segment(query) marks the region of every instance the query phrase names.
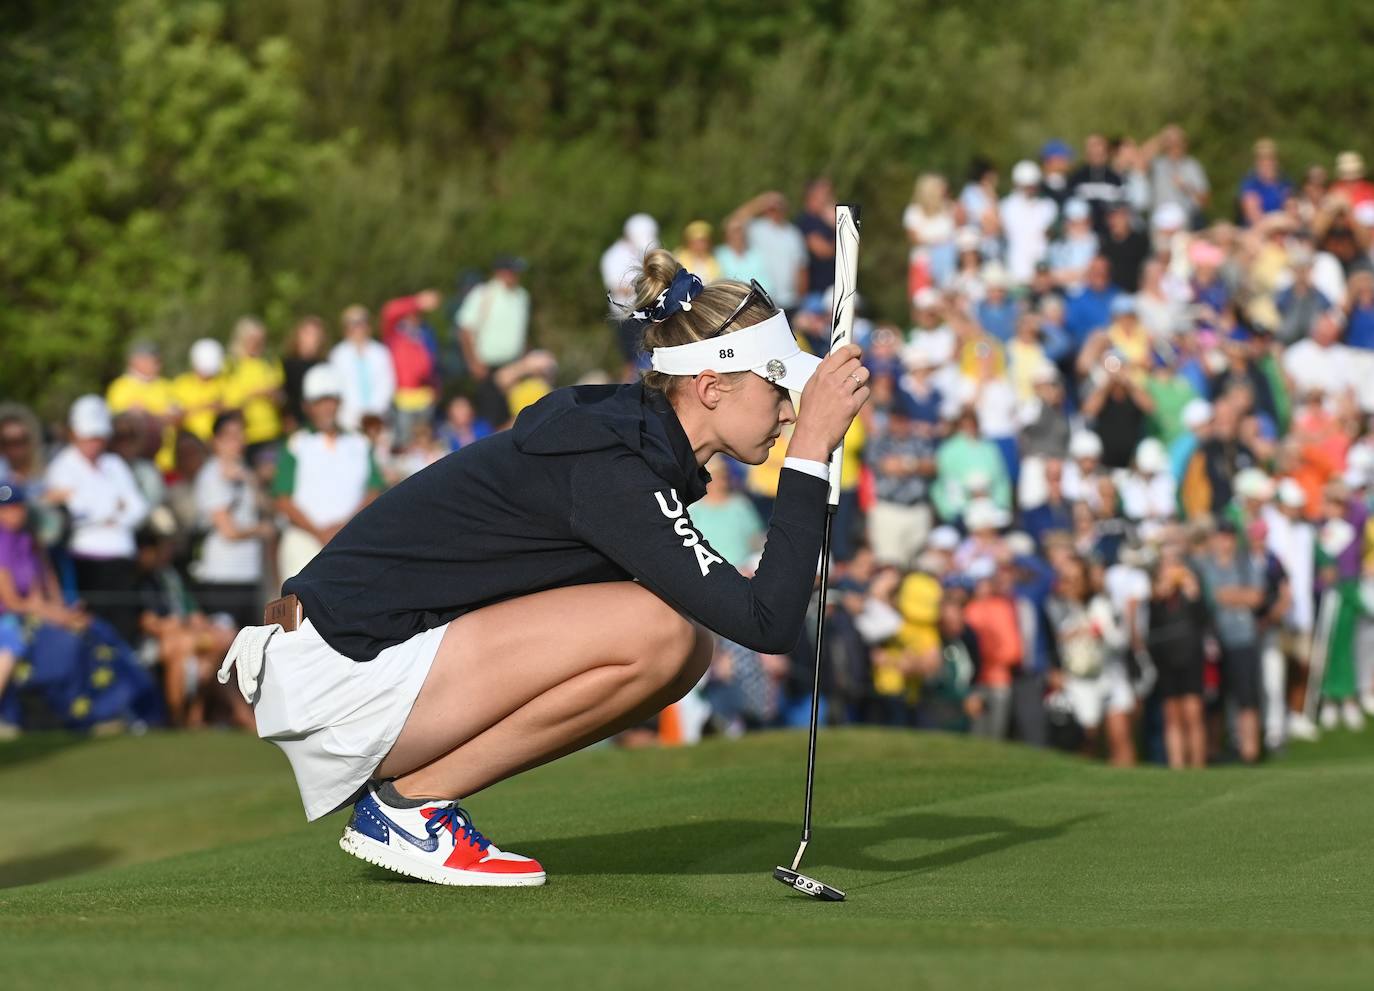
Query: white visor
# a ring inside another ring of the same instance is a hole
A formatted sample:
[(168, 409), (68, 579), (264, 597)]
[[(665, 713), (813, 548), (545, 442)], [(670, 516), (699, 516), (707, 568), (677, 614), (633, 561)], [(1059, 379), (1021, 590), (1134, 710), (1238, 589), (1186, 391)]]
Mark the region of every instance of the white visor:
[(681, 345), (653, 349), (651, 363), (652, 370), (671, 375), (694, 376), (706, 371), (727, 372), (750, 371), (791, 391), (801, 391), (821, 362), (819, 358), (802, 351), (783, 312), (779, 311), (760, 323), (713, 338)]

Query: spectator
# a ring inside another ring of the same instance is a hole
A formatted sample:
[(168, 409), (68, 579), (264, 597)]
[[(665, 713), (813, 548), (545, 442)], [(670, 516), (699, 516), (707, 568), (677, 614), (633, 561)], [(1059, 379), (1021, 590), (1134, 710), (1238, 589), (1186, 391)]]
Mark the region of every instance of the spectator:
[(59, 626), (74, 631), (84, 630), (90, 620), (83, 608), (66, 605), (56, 575), (47, 555), (30, 528), (29, 514), (32, 508), (28, 494), (22, 484), (9, 479), (0, 481), (0, 618), (12, 616), (21, 621)]
[(936, 473), (936, 442), (929, 434), (919, 430), (906, 403), (898, 401), (891, 410), (884, 431), (876, 436), (866, 449), (865, 456), (874, 480), (875, 502), (868, 512), (867, 527), (868, 543), (878, 560), (902, 568), (910, 567), (916, 553), (924, 544), (933, 522), (929, 496)]
[(727, 561), (738, 566), (746, 565), (761, 549), (766, 526), (753, 505), (743, 494), (736, 491), (730, 468), (723, 456), (717, 456), (707, 465), (711, 478), (704, 498), (692, 507), (690, 518), (709, 545)]
[(179, 419), (180, 409), (173, 382), (163, 376), (160, 350), (154, 342), (140, 339), (131, 345), (128, 352), (125, 371), (111, 383), (106, 392), (106, 401), (112, 414), (117, 415), (133, 410), (141, 411), (154, 418), (163, 432), (163, 442), (157, 457), (157, 466), (165, 472), (171, 469), (174, 457), (173, 445), (175, 433), (174, 424)]
[(1201, 164), (1188, 153), (1186, 133), (1176, 124), (1170, 124), (1142, 146), (1142, 155), (1148, 160), (1152, 203), (1156, 208), (1165, 204), (1173, 204), (1183, 209), (1191, 227), (1200, 228), (1210, 195), (1210, 187), (1206, 173)]
[(1122, 476), (1118, 484), (1124, 515), (1134, 522), (1152, 521), (1162, 523), (1173, 517), (1177, 510), (1175, 478), (1169, 473), (1168, 455), (1163, 443), (1156, 438), (1148, 437), (1141, 441), (1136, 451), (1133, 468)]
[(1078, 289), (1084, 283), (1090, 262), (1099, 253), (1099, 239), (1093, 229), (1090, 207), (1086, 201), (1074, 198), (1067, 201), (1063, 207), (1064, 229), (1062, 236), (1049, 247), (1048, 261), (1054, 282), (1068, 290)]
[(1292, 184), (1280, 174), (1276, 144), (1271, 138), (1260, 138), (1253, 147), (1254, 161), (1253, 168), (1243, 179), (1240, 185), (1238, 197), (1239, 223), (1247, 227), (1254, 225), (1265, 215), (1282, 212), (1292, 191)]
[(465, 396), (458, 395), (452, 398), (447, 405), (445, 419), (438, 434), (440, 441), (446, 445), (449, 452), (456, 451), (492, 433), (492, 428), (486, 421), (477, 417), (473, 403)]
[[(965, 185), (961, 191), (959, 201), (965, 220), (978, 240), (972, 250), (978, 250), (992, 258), (996, 250), (997, 239), (1001, 233), (1001, 224), (999, 211), (998, 172), (986, 158), (977, 157), (970, 164)], [(961, 253), (970, 249), (960, 244), (959, 249)]]
[(902, 221), (910, 247), (908, 267), (908, 289), (912, 294), (928, 286), (942, 287), (950, 281), (955, 271), (956, 255), (955, 239), (956, 215), (944, 177), (934, 173), (924, 173), (916, 181), (911, 201), (904, 210)]
[(267, 335), (265, 325), (255, 317), (245, 316), (235, 324), (231, 340), (229, 367), (225, 373), (226, 407), (242, 410), (248, 463), (253, 463), (267, 446), (275, 443), (281, 437), (281, 421), (280, 412), (284, 398), (284, 373), (280, 362), (266, 356)]
[(798, 307), (806, 291), (808, 258), (806, 242), (801, 232), (787, 218), (787, 198), (780, 192), (770, 191), (757, 196), (738, 207), (726, 221), (727, 232), (733, 223), (745, 224), (749, 249), (758, 253), (765, 275), (759, 280), (778, 307), (790, 313)]
[(216, 418), (210, 456), (195, 477), (194, 489), (199, 528), (205, 534), (191, 572), (196, 581), (195, 597), (208, 614), (228, 614), (238, 627), (259, 625), (262, 614), (262, 591), (264, 575), (264, 543), (276, 536), (274, 526), (263, 518), (263, 496), (257, 479), (247, 463), (247, 430), (244, 416), (236, 411), (221, 414)]
[(1287, 664), (1286, 734), (1289, 738), (1307, 741), (1316, 739), (1318, 727), (1305, 715), (1305, 708), (1312, 634), (1315, 623), (1316, 537), (1314, 528), (1304, 517), (1308, 495), (1294, 478), (1283, 478), (1277, 485), (1277, 504), (1265, 506), (1264, 519), (1267, 530), (1266, 547), (1279, 561), (1287, 575), (1289, 588), (1288, 609), (1282, 620), (1280, 631), (1280, 645)]
[(552, 391), (558, 370), (557, 361), (550, 351), (535, 350), (529, 352), (520, 359), (503, 367), (493, 375), (494, 382), (505, 397), (509, 415), (502, 425), (513, 421), (521, 411)]
[(1150, 211), (1151, 188), (1141, 147), (1129, 135), (1114, 139), (1109, 145), (1111, 167), (1121, 179), (1121, 199), (1128, 203), (1133, 213), (1138, 216), (1145, 216)]
[(1279, 292), (1275, 300), (1281, 319), (1278, 331), (1279, 341), (1286, 346), (1294, 345), (1310, 334), (1319, 315), (1331, 308), (1332, 302), (1312, 283), (1314, 256), (1310, 250), (1302, 248), (1293, 253), (1291, 260), (1293, 277), (1291, 285)]
[(1110, 282), (1110, 263), (1104, 256), (1098, 256), (1089, 263), (1085, 283), (1078, 291), (1068, 293), (1064, 324), (1080, 348), (1091, 334), (1107, 326), (1111, 317), (1111, 304), (1120, 291)]
[[(530, 311), (529, 293), (519, 282), (525, 267), (523, 260), (503, 255), (493, 263), (493, 278), (471, 290), (458, 314), (459, 339), (467, 366), (477, 384), (476, 405), (480, 417), (491, 424), (503, 424), (511, 415), (504, 392), (496, 383), (497, 372), (526, 354)], [(636, 221), (636, 236), (647, 234), (642, 221)], [(617, 257), (621, 257), (629, 249), (623, 246)]]
[(48, 467), (45, 481), (48, 499), (64, 506), (72, 519), (68, 548), (74, 567), (77, 587), (85, 601), (125, 639), (132, 642), (138, 631), (137, 607), (134, 598), (135, 531), (150, 511), (126, 463), (106, 449), (113, 428), (108, 406), (100, 396), (86, 395), (74, 401), (69, 414), (70, 444), (61, 450)]
[(1203, 698), (1205, 657), (1203, 646), (1209, 615), (1198, 580), (1177, 545), (1166, 544), (1162, 549), (1152, 585), (1149, 607), (1148, 643), (1150, 655), (1158, 676), (1158, 692), (1162, 703), (1165, 747), (1168, 765), (1173, 769), (1205, 767), (1207, 748)]
[(381, 475), (363, 436), (342, 430), (339, 418), (343, 386), (332, 362), (309, 370), (302, 388), (310, 429), (299, 430), (288, 439), (279, 458), (273, 489), (278, 512), (289, 522), (279, 541), (279, 576), (283, 581), (297, 574), (343, 527), (362, 507), (370, 503), (383, 488)]
[[(432, 423), (438, 392), (437, 342), (431, 329), (423, 323), (423, 314), (437, 310), (443, 299), (436, 290), (425, 290), (413, 295), (395, 298), (385, 304), (381, 310), (382, 340), (390, 354), (395, 377), (395, 388), (392, 400), (395, 413), (394, 426), (398, 444), (408, 443), (415, 424), (419, 422)], [(479, 289), (474, 289), (467, 298), (471, 298)]]
[(1355, 651), (1355, 634), (1361, 609), (1359, 583), (1363, 534), (1368, 521), (1368, 510), (1352, 498), (1343, 483), (1334, 482), (1323, 491), (1322, 522), (1317, 541), (1318, 588), (1325, 595), (1329, 595), (1336, 608), (1328, 635), (1326, 666), (1321, 685), (1320, 723), (1323, 729), (1335, 729), (1341, 722), (1350, 730), (1362, 730), (1364, 721), (1357, 699), (1358, 690)]
[(1040, 188), (1041, 195), (1054, 203), (1057, 210), (1061, 210), (1072, 194), (1072, 190), (1069, 178), (1069, 170), (1073, 160), (1073, 152), (1066, 143), (1058, 139), (1051, 139), (1043, 144), (1040, 151), (1040, 164), (1042, 171), (1042, 178)]
[(1180, 482), (1180, 500), (1187, 518), (1196, 519), (1206, 515), (1219, 516), (1230, 502), (1233, 494), (1233, 481), (1238, 473), (1247, 468), (1255, 467), (1258, 462), (1254, 453), (1238, 436), (1239, 413), (1234, 401), (1228, 400), (1213, 404), (1212, 428), (1206, 439), (1200, 440)]
[(209, 441), (215, 417), (227, 406), (227, 383), (223, 374), (225, 358), (224, 345), (212, 338), (201, 338), (191, 346), (189, 354), (190, 370), (179, 375), (173, 382), (173, 391), (182, 416), (181, 429), (189, 432), (202, 441)]
[(1348, 283), (1348, 294), (1346, 304), (1346, 331), (1345, 342), (1348, 346), (1367, 351), (1374, 350), (1374, 273), (1361, 271), (1352, 275)]
[[(964, 620), (977, 639), (980, 664), (978, 687), (981, 711), (975, 715), (971, 729), (974, 734), (992, 739), (1005, 739), (1008, 735), (1012, 709), (1011, 686), (1015, 671), (1022, 664), (1023, 646), (1015, 602), (994, 580), (996, 565), (991, 559), (982, 558), (968, 568), (968, 577), (973, 584), (973, 591), (964, 610)], [(969, 522), (971, 528), (976, 524), (976, 519)]]
[(1359, 364), (1353, 360), (1354, 352), (1340, 341), (1343, 328), (1343, 318), (1339, 310), (1326, 309), (1317, 314), (1308, 338), (1297, 341), (1284, 352), (1283, 367), (1296, 389), (1304, 393), (1316, 391), (1332, 397), (1355, 385), (1351, 372)]
[(1013, 191), (1001, 201), (999, 209), (1000, 225), (1006, 240), (1007, 269), (1013, 282), (1022, 286), (1030, 281), (1036, 264), (1045, 258), (1050, 230), (1056, 221), (1057, 211), (1054, 202), (1040, 195), (1041, 171), (1034, 162), (1026, 160), (1017, 163), (1012, 172)]
[(1148, 238), (1134, 226), (1134, 220), (1128, 205), (1119, 202), (1108, 208), (1101, 243), (1101, 253), (1107, 259), (1110, 283), (1125, 293), (1137, 293), (1141, 287), (1143, 269), (1150, 255), (1151, 246)]
[(18, 403), (2, 402), (0, 406), (0, 480), (18, 482), (33, 496), (41, 496), (44, 469), (41, 426), (32, 411)]
[(1329, 193), (1342, 197), (1351, 209), (1368, 202), (1374, 202), (1374, 184), (1366, 178), (1365, 161), (1359, 152), (1346, 150), (1336, 156), (1336, 181), (1331, 184)]
[(916, 717), (918, 725), (939, 730), (962, 732), (970, 728), (970, 719), (981, 716), (986, 707), (976, 687), (981, 665), (977, 638), (965, 622), (962, 598), (956, 595), (944, 595), (939, 601), (939, 644), (938, 665), (925, 678)]
[(939, 447), (936, 457), (936, 481), (932, 496), (933, 503), (941, 520), (948, 522), (958, 521), (962, 516), (973, 488), (987, 488), (995, 505), (1009, 511), (1011, 504), (1011, 488), (1005, 462), (998, 447), (980, 435), (976, 410), (965, 406), (955, 421), (955, 432)]
[(1034, 398), (1037, 380), (1052, 374), (1057, 379), (1057, 373), (1041, 342), (1042, 334), (1042, 321), (1035, 313), (1024, 313), (1017, 316), (1015, 336), (1007, 342), (1008, 370), (1016, 399), (1023, 403)]
[(430, 466), (451, 452), (445, 441), (439, 438), (433, 424), (428, 420), (420, 420), (413, 425), (410, 440), (396, 456), (394, 460), (398, 480), (407, 478)]
[(761, 250), (750, 243), (747, 222), (742, 218), (732, 216), (726, 223), (724, 229), (724, 242), (716, 247), (714, 256), (719, 272), (719, 277), (746, 283), (757, 281), (766, 286), (771, 282), (766, 260)]
[(330, 352), (329, 359), (339, 391), (338, 423), (346, 430), (358, 430), (364, 416), (370, 414), (387, 419), (396, 387), (395, 370), (391, 355), (386, 346), (374, 339), (370, 314), (364, 306), (354, 304), (346, 308), (341, 315), (343, 338)]
[(1105, 136), (1093, 132), (1084, 139), (1084, 161), (1068, 176), (1068, 185), (1071, 196), (1087, 203), (1090, 208), (1093, 228), (1101, 234), (1106, 232), (1106, 220), (1110, 210), (1120, 203), (1124, 202), (1122, 178), (1109, 162), (1110, 148)]
[(807, 183), (802, 211), (794, 222), (804, 238), (808, 258), (805, 291), (808, 296), (818, 299), (833, 285), (834, 273), (836, 207), (833, 186), (829, 178), (821, 176)]
[(673, 252), (681, 264), (705, 283), (710, 283), (721, 279), (721, 272), (712, 243), (713, 230), (711, 224), (704, 220), (694, 220), (686, 225), (683, 231), (683, 244)]
[(644, 213), (637, 213), (626, 219), (620, 238), (606, 249), (600, 260), (600, 271), (611, 307), (610, 317), (615, 327), (617, 340), (624, 363), (626, 381), (631, 380), (641, 358), (642, 322), (630, 316), (634, 301), (633, 280), (641, 267), (646, 252), (659, 243), (659, 225), (653, 217)]
[[(1115, 349), (1104, 347), (1097, 350), (1103, 355), (1099, 366), (1095, 367), (1082, 363), (1092, 352), (1086, 350), (1080, 358), (1080, 374), (1090, 378), (1090, 390), (1083, 403), (1083, 415), (1102, 442), (1102, 465), (1114, 469), (1127, 467), (1141, 439), (1145, 436), (1148, 416), (1154, 411), (1153, 401), (1132, 369)], [(1101, 338), (1104, 345), (1111, 342)]]
[(975, 311), (979, 325), (999, 342), (1005, 343), (1013, 337), (1020, 309), (1016, 300), (1008, 293), (1009, 281), (1007, 273), (999, 263), (989, 263), (983, 270), (984, 297), (976, 304)]
[(1264, 599), (1264, 574), (1250, 553), (1239, 546), (1235, 524), (1223, 519), (1210, 539), (1207, 553), (1199, 559), (1198, 566), (1212, 608), (1217, 637), (1220, 644), (1224, 688), (1227, 699), (1236, 707), (1235, 744), (1242, 762), (1253, 763), (1259, 759), (1261, 742), (1259, 713), (1261, 698), (1259, 636), (1256, 614)]
[(1081, 557), (1067, 557), (1059, 569), (1053, 593), (1045, 608), (1055, 635), (1060, 666), (1049, 680), (1052, 687), (1061, 692), (1084, 735), (1083, 751), (1091, 756), (1098, 748), (1101, 726), (1106, 723), (1109, 759), (1117, 766), (1133, 763), (1130, 716), (1136, 702), (1120, 653), (1127, 647), (1126, 638), (1107, 598), (1094, 589), (1088, 567)]
[[(1177, 347), (1176, 337), (1190, 327), (1187, 313), (1188, 287), (1171, 284), (1167, 278), (1164, 264), (1158, 258), (1150, 258), (1144, 262), (1139, 281), (1139, 290), (1136, 294), (1137, 311), (1143, 324), (1157, 344)], [(1148, 241), (1140, 234), (1142, 250), (1148, 252)], [(1120, 222), (1112, 219), (1109, 226)]]
[(323, 320), (316, 316), (306, 316), (297, 321), (290, 338), (283, 361), (286, 420), (290, 430), (294, 430), (305, 422), (302, 393), (304, 378), (309, 369), (327, 360), (327, 332)]

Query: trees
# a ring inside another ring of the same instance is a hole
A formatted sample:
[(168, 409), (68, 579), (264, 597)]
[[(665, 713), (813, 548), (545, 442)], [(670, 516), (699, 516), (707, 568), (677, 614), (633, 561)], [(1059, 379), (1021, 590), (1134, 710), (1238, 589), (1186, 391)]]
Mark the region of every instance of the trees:
[(452, 0), (53, 0), (0, 10), (0, 393), (58, 404), (114, 372), (128, 338), (147, 333), (174, 347), (225, 328), (242, 311), (262, 312), (279, 332), (291, 318), (430, 284), (448, 286), (460, 270), (484, 268), (496, 252), (517, 251), (531, 260), (537, 336), (575, 372), (610, 357), (596, 260), (628, 214), (644, 208), (659, 217), (667, 242), (692, 218), (715, 220), (764, 187), (799, 194), (803, 181), (822, 170), (865, 208), (864, 295), (881, 316), (905, 318), (904, 238), (898, 221), (916, 172), (935, 167), (958, 177), (977, 152), (1009, 165), (1053, 135), (1076, 141), (1090, 130), (1149, 133), (1171, 118), (1185, 123), (1214, 180), (1220, 214), (1259, 134), (1279, 138), (1290, 172), (1361, 141), (1367, 112), (1374, 14), (1335, 0), (1295, 7), (1272, 0), (1066, 0), (1030, 5), (977, 0), (763, 0), (744, 9), (729, 0), (661, 0), (651, 5), (535, 0), (482, 4)]

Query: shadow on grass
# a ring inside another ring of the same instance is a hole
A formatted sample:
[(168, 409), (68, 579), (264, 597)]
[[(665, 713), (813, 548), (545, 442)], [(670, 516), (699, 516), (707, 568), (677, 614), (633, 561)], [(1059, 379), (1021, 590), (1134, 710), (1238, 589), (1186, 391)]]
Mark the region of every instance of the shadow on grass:
[(112, 848), (88, 844), (10, 860), (0, 864), (0, 890), (37, 883), (78, 874), (104, 866), (116, 858), (119, 852)]
[(59, 752), (91, 742), (91, 735), (56, 731), (45, 731), (25, 734), (14, 739), (0, 742), (0, 771), (10, 767), (45, 759)]
[[(557, 875), (753, 874), (769, 867), (761, 866), (756, 852), (761, 844), (776, 852), (776, 863), (789, 864), (800, 835), (797, 826), (771, 821), (719, 820), (687, 823), (581, 837), (520, 841), (513, 848), (537, 858)], [(1084, 814), (1047, 825), (1027, 826), (1002, 817), (911, 812), (860, 825), (819, 825), (804, 862), (804, 869), (832, 867), (877, 872), (892, 876), (853, 887), (871, 887), (970, 861), (1020, 845), (1058, 838), (1082, 823), (1099, 817), (1102, 813)], [(405, 880), (394, 874), (377, 869), (371, 872), (376, 880)], [(747, 855), (732, 853), (747, 844)]]

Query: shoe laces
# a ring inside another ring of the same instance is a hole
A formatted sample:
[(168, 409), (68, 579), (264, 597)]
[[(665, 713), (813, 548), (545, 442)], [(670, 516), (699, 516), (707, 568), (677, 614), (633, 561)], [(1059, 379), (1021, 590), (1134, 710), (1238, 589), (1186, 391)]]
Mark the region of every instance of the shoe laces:
[(427, 817), (426, 830), (432, 835), (437, 835), (440, 830), (447, 829), (457, 843), (460, 837), (483, 853), (492, 844), (490, 840), (471, 825), (471, 814), (456, 804), (423, 810), (423, 814)]

